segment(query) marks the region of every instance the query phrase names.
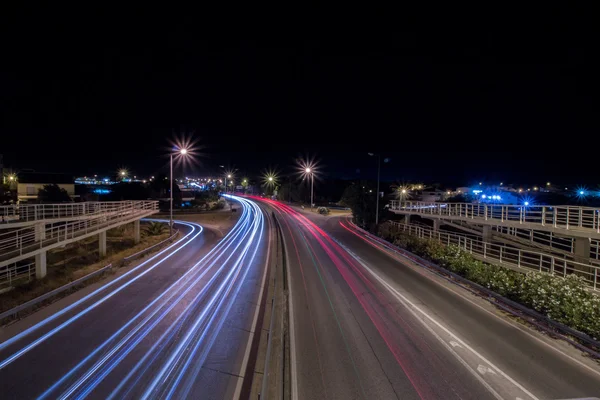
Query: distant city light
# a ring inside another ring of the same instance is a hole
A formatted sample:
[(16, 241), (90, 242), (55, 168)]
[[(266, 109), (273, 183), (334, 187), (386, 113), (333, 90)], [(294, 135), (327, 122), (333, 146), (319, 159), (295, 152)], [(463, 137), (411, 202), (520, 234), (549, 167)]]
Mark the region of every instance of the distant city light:
[(480, 187), (482, 184), (482, 182), (479, 182)]
[(533, 188), (535, 192), (536, 191), (538, 190), (538, 187), (535, 187)]
[(582, 190), (580, 190), (579, 193), (580, 195), (584, 195), (586, 193)]
[(546, 186), (550, 186), (551, 184), (552, 183), (548, 182), (547, 181)]
[(482, 199), (486, 199), (487, 196), (484, 194), (482, 194), (481, 197)]
[(500, 186), (504, 185), (503, 184), (503, 182), (500, 182)]
[(524, 204), (525, 206), (529, 206), (530, 203), (527, 201), (525, 201)]

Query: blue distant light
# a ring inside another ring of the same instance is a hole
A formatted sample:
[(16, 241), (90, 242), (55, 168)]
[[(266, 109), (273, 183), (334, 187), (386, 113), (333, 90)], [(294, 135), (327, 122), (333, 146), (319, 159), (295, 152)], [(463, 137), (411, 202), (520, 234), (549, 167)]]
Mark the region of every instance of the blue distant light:
[(486, 199), (487, 196), (484, 194), (482, 194), (481, 197), (482, 199)]
[(579, 192), (580, 195), (584, 195), (586, 193), (582, 190), (580, 191)]
[(527, 201), (525, 201), (524, 204), (525, 206), (529, 206), (530, 203)]

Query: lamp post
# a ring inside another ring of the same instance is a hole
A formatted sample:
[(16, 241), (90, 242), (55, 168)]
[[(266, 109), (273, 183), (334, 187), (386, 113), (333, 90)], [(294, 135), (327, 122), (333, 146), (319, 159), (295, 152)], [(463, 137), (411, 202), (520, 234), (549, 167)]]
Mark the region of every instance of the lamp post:
[[(381, 159), (380, 154), (368, 153), (369, 156), (377, 156), (378, 161), (377, 180), (377, 188), (376, 209), (376, 225), (378, 225), (379, 202), (380, 193), (379, 189), (380, 185), (380, 173)], [(384, 162), (387, 162), (388, 159), (385, 159)]]
[(307, 173), (305, 174), (310, 174), (311, 178), (311, 203), (310, 208), (312, 212), (313, 205), (314, 187), (314, 173), (310, 167), (306, 167), (305, 172)]
[(179, 154), (185, 156), (188, 152), (188, 150), (184, 148), (180, 148), (175, 151), (171, 152), (170, 157), (170, 219), (169, 228), (170, 236), (172, 236), (173, 218), (173, 154)]

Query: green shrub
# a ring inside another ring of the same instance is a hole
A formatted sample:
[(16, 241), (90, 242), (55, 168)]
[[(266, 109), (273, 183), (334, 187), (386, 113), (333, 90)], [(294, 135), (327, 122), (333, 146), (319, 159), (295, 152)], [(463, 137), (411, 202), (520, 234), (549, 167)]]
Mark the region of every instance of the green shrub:
[(587, 334), (596, 339), (600, 338), (600, 297), (587, 290), (584, 279), (573, 274), (569, 275), (565, 278), (541, 272), (530, 272), (525, 275), (519, 272), (498, 266), (487, 264), (476, 259), (470, 254), (454, 245), (446, 246), (436, 241), (427, 239), (421, 239), (402, 232), (395, 232), (391, 229), (380, 229), (380, 235), (394, 244), (435, 262), (442, 267), (462, 276), (503, 296), (507, 297), (539, 312), (556, 321)]
[(145, 231), (144, 231), (146, 235), (151, 236), (158, 236), (165, 232), (167, 228), (166, 224), (160, 222), (152, 221), (146, 227)]
[(330, 211), (329, 210), (328, 208), (322, 206), (317, 208), (317, 212), (322, 215), (328, 215)]

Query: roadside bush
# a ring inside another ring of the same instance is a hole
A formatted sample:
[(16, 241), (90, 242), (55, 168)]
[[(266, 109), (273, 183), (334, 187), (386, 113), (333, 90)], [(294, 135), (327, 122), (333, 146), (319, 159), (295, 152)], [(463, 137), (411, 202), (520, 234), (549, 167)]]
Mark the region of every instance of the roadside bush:
[(167, 227), (167, 225), (163, 223), (154, 221), (151, 221), (146, 227), (145, 231), (144, 231), (146, 235), (151, 236), (158, 236), (162, 234), (166, 231)]
[(328, 215), (330, 211), (329, 210), (328, 208), (322, 206), (317, 208), (317, 212), (322, 215)]
[(532, 272), (525, 274), (516, 271), (482, 262), (476, 259), (470, 254), (454, 245), (446, 246), (436, 241), (418, 238), (401, 232), (395, 232), (391, 229), (380, 228), (379, 232), (382, 237), (398, 246), (434, 262), (444, 268), (466, 278), (499, 294), (535, 310), (551, 319), (587, 334), (596, 339), (600, 338), (600, 297), (587, 290), (584, 279), (572, 274), (565, 278), (541, 272)]
[(220, 199), (221, 200), (217, 200), (219, 201), (215, 203), (214, 208), (216, 210), (220, 209), (224, 209), (226, 205), (226, 201), (224, 199)]

